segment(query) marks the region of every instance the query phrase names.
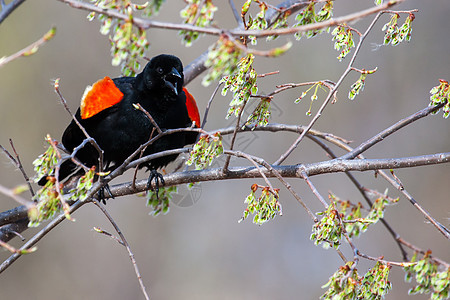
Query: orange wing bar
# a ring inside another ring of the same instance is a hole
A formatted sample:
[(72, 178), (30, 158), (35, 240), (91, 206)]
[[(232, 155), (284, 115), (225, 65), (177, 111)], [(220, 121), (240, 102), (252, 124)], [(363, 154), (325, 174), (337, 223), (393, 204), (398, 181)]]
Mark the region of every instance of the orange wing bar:
[(87, 87), (82, 98), (80, 107), (81, 111), (81, 118), (85, 119), (89, 118), (110, 107), (116, 104), (121, 101), (123, 97), (123, 93), (119, 90), (110, 77), (105, 77), (99, 80), (91, 86)]

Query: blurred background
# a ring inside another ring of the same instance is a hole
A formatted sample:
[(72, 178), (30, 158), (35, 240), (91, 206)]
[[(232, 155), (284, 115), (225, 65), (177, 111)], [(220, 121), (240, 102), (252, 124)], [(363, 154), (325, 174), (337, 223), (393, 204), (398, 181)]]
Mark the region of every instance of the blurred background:
[[(320, 288), (343, 262), (335, 252), (317, 247), (309, 240), (312, 222), (300, 205), (275, 179), (271, 184), (281, 188), (282, 216), (262, 226), (253, 225), (250, 219), (238, 224), (245, 206), (243, 202), (254, 182), (263, 184), (263, 180), (233, 180), (235, 181), (202, 183), (192, 192), (181, 186), (168, 215), (152, 217), (144, 199), (136, 196), (123, 197), (108, 201), (107, 208), (130, 243), (148, 291), (153, 299), (316, 299), (326, 291)], [(99, 22), (86, 20), (87, 12), (71, 8), (57, 1), (26, 1), (0, 25), (0, 56), (10, 55), (38, 39), (54, 24), (57, 28), (57, 36), (31, 57), (17, 59), (0, 69), (0, 144), (8, 148), (11, 137), (29, 175), (33, 174), (31, 162), (45, 150), (44, 138), (47, 133), (58, 140), (70, 119), (53, 90), (52, 79), (61, 78), (60, 88), (74, 112), (86, 86), (107, 75), (120, 76), (120, 68), (112, 67), (108, 38), (99, 34)], [(412, 41), (395, 46), (376, 46), (382, 43), (382, 26), (390, 20), (388, 14), (382, 17), (364, 44), (355, 64), (359, 68), (372, 69), (378, 66), (378, 71), (368, 77), (364, 91), (353, 102), (347, 99), (349, 87), (360, 75), (351, 73), (341, 87), (336, 105), (329, 105), (314, 128), (353, 140), (352, 146), (356, 146), (397, 121), (427, 106), (430, 89), (438, 84), (438, 78), (450, 79), (449, 1), (444, 0), (426, 1), (410, 0), (394, 9), (419, 9), (414, 22)], [(96, 207), (87, 204), (74, 215), (76, 222), (65, 221), (38, 243), (38, 252), (21, 258), (0, 276), (1, 299), (143, 299), (133, 268), (125, 248), (92, 230), (95, 225), (114, 234), (109, 222)], [(291, 41), (295, 44), (288, 53), (276, 59), (256, 58), (257, 73), (279, 70), (281, 74), (259, 79), (259, 92), (272, 92), (277, 84), (328, 79), (336, 82), (345, 69), (349, 58), (340, 63), (329, 34), (295, 42), (293, 37), (282, 37), (272, 45), (260, 40), (258, 47), (265, 49)], [(418, 121), (378, 144), (365, 154), (369, 158), (401, 157), (450, 151), (449, 121), (440, 114)], [(449, 227), (450, 205), (448, 193), (450, 165), (444, 165), (397, 170), (395, 174), (401, 178), (406, 189), (440, 222)], [(450, 262), (450, 244), (404, 197), (385, 212), (386, 219), (403, 238), (423, 249), (431, 249), (436, 256)], [(182, 47), (177, 31), (148, 30), (150, 44), (149, 58), (162, 52), (176, 54), (187, 65), (215, 41), (214, 37), (204, 37), (189, 48)], [(250, 133), (239, 139), (240, 149), (273, 161), (297, 138), (293, 133)], [(306, 125), (312, 119), (304, 114), (310, 106), (309, 95), (298, 104), (292, 103), (305, 88), (282, 93), (274, 99), (272, 122)], [(396, 244), (380, 223), (354, 242), (361, 251), (375, 257), (383, 255), (387, 260), (400, 261), (401, 255)], [(344, 200), (363, 201), (355, 187), (341, 173), (310, 178), (324, 197), (331, 191)], [(304, 140), (285, 164), (304, 163), (326, 160), (324, 153), (308, 140)], [(394, 286), (385, 299), (428, 299), (426, 295), (408, 297), (407, 292), (414, 284), (404, 282), (404, 271), (394, 267), (389, 278)], [(206, 130), (229, 126), (233, 122), (224, 118), (230, 98), (218, 95), (212, 107)], [(0, 183), (11, 188), (23, 183), (22, 174), (0, 153)], [(364, 186), (384, 192), (387, 187), (393, 198), (401, 195), (371, 172), (354, 173)], [(199, 76), (188, 87), (203, 112), (215, 86), (203, 87)], [(170, 0), (164, 5), (157, 20), (180, 23), (179, 11), (185, 6), (184, 1)], [(317, 200), (302, 180), (288, 179), (312, 211), (323, 210)], [(335, 2), (335, 17), (374, 5), (372, 0), (358, 1), (346, 0)], [(218, 7), (217, 26), (233, 29), (236, 25), (227, 1), (214, 1)], [(0, 211), (18, 206), (13, 200), (0, 194)], [(363, 33), (373, 16), (352, 25)], [(358, 268), (362, 276), (373, 263), (362, 260)], [(323, 92), (313, 106), (314, 115), (325, 96)], [(233, 165), (248, 165), (247, 161), (233, 160)], [(39, 229), (29, 229), (24, 235), (30, 237)], [(341, 248), (350, 259), (349, 247), (345, 244)], [(10, 253), (0, 249), (2, 262)], [(132, 175), (128, 174), (115, 183), (127, 181)], [(18, 247), (23, 243), (16, 239), (11, 244)], [(238, 7), (244, 2), (234, 1)], [(139, 178), (147, 178), (141, 171)]]

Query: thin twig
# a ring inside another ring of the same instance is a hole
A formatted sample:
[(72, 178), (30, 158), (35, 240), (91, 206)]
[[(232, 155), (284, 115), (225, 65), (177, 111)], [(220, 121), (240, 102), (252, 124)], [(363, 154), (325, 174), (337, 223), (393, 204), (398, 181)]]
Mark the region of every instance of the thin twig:
[(285, 153), (282, 154), (276, 162), (274, 162), (274, 165), (280, 165), (297, 147), (304, 137), (312, 127), (321, 115), (323, 111), (331, 99), (332, 97), (336, 92), (338, 87), (346, 75), (344, 72), (344, 74), (333, 89), (329, 93), (327, 97), (318, 111), (310, 122), (305, 131), (303, 131), (300, 135), (288, 149)]
[(450, 239), (450, 231), (443, 225), (434, 219), (405, 189), (403, 184), (399, 181), (401, 180), (397, 178), (395, 180), (391, 179), (387, 181), (390, 183), (397, 189), (410, 201), (412, 205), (420, 211), (431, 224), (435, 226), (438, 230), (440, 232), (448, 239)]
[[(26, 172), (20, 159), (19, 155), (14, 146), (12, 139), (9, 139), (12, 150), (13, 150), (16, 157), (17, 166), (21, 172), (29, 188), (29, 190), (32, 198), (33, 196), (34, 198), (34, 193), (33, 188), (32, 188), (30, 179), (26, 173)], [(1, 148), (1, 144), (0, 146)]]
[(339, 226), (341, 227), (342, 231), (343, 234), (351, 248), (353, 253), (353, 263), (350, 268), (349, 272), (342, 278), (341, 279), (341, 284), (347, 280), (351, 275), (356, 268), (359, 262), (358, 251), (359, 251), (353, 243), (348, 234), (342, 221), (341, 217), (339, 213), (336, 213), (336, 217), (338, 218), (339, 222)]
[(6, 4), (5, 4), (4, 0), (1, 0), (0, 23), (0, 24), (17, 8), (26, 0), (12, 0), (10, 3)]
[(259, 172), (269, 188), (269, 190), (277, 199), (278, 197), (278, 193), (276, 193), (272, 185), (262, 170), (253, 158), (252, 156), (245, 153), (241, 151), (234, 151), (224, 150), (224, 154), (234, 155), (235, 156), (244, 158), (251, 162), (256, 168)]
[(236, 7), (233, 0), (229, 0), (229, 3), (235, 19), (238, 24), (239, 29), (240, 28), (244, 28), (245, 26), (242, 19), (240, 14), (236, 8)]
[[(381, 5), (372, 7), (361, 11), (349, 14), (345, 16), (330, 19), (326, 21), (322, 22), (304, 25), (296, 27), (264, 30), (254, 30), (234, 29), (227, 31), (232, 35), (236, 37), (243, 36), (247, 36), (264, 37), (276, 35), (291, 35), (299, 32), (303, 32), (335, 26), (339, 24), (352, 22), (380, 12), (392, 6), (403, 2), (406, 0), (399, 0), (395, 1), (388, 1)], [(191, 24), (178, 24), (166, 22), (162, 22), (134, 17), (133, 15), (132, 23), (138, 27), (143, 29), (156, 28), (172, 30), (179, 30), (194, 31), (207, 34), (219, 36), (223, 34), (224, 30), (219, 28), (208, 27), (208, 28), (190, 25)], [(61, 2), (65, 3), (74, 8), (95, 12), (111, 17), (127, 21), (130, 21), (130, 16), (114, 10), (104, 9), (88, 3), (75, 0), (58, 0)]]
[[(399, 241), (400, 237), (393, 229), (387, 221), (383, 217), (380, 220), (385, 227), (394, 239), (398, 246), (402, 255), (402, 257), (405, 261), (408, 260), (407, 253), (403, 246)], [(355, 186), (359, 191), (364, 199), (372, 208), (373, 204), (369, 197), (367, 193), (367, 189), (362, 186), (362, 185), (355, 177), (351, 172), (346, 171), (345, 173), (350, 180)], [(330, 157), (334, 159), (337, 157), (332, 150), (328, 148), (326, 144), (325, 144), (316, 137), (314, 136), (307, 136), (312, 140), (317, 143), (321, 147), (323, 148)], [(383, 173), (385, 172), (379, 171)]]
[[(423, 250), (401, 238), (399, 238), (399, 242), (409, 248), (416, 252), (420, 253), (423, 255), (427, 254), (428, 251)], [(449, 269), (450, 268), (450, 264), (435, 256), (429, 254), (429, 257), (437, 263), (442, 265), (446, 267), (445, 268)]]
[[(19, 51), (7, 57), (1, 57), (0, 60), (0, 68), (10, 62), (20, 57), (28, 56), (33, 54), (37, 51), (39, 47), (51, 39), (52, 39), (55, 34), (56, 30), (56, 27), (52, 27), (45, 35), (35, 42), (26, 47)], [(14, 3), (21, 2), (25, 1), (23, 0), (21, 1), (12, 1), (12, 2), (8, 4), (8, 6)], [(0, 24), (2, 20), (1, 14), (2, 15), (4, 10), (0, 11)]]
[(387, 265), (394, 265), (400, 267), (406, 267), (411, 266), (417, 264), (417, 262), (412, 263), (408, 262), (402, 262), (388, 261), (383, 259), (379, 257), (372, 257), (360, 252), (359, 249), (357, 253), (359, 256), (369, 260), (380, 262)]
[[(82, 168), (87, 172), (90, 169), (77, 159), (76, 154), (82, 149), (89, 143), (90, 144), (94, 142), (95, 144), (95, 140), (92, 138), (85, 138), (78, 146), (74, 148), (72, 152), (67, 157), (63, 157), (64, 160), (69, 159), (73, 162), (78, 166)], [(59, 168), (59, 167), (63, 162), (62, 160), (57, 166)], [(59, 169), (55, 169), (55, 173), (56, 175), (56, 171), (60, 170)]]
[[(66, 110), (70, 115), (72, 119), (78, 126), (88, 140), (91, 145), (96, 149), (99, 155), (99, 172), (103, 172), (103, 154), (104, 152), (97, 143), (88, 133), (75, 116), (71, 111), (67, 104), (67, 102), (60, 91), (59, 87), (59, 83), (60, 79), (58, 77), (55, 81), (54, 86), (55, 91), (59, 97), (61, 102)], [(72, 149), (68, 149), (69, 151)]]
[[(58, 198), (61, 203), (62, 207), (67, 219), (72, 220), (72, 219), (69, 212), (70, 208), (69, 206), (64, 199), (62, 192), (61, 187), (59, 180), (59, 178), (60, 164), (57, 164), (55, 168), (55, 175), (56, 181), (54, 186), (55, 186)], [(50, 147), (52, 147), (56, 153), (58, 157), (58, 160), (61, 160), (61, 155), (56, 145), (55, 141), (51, 140), (49, 137), (48, 141), (50, 145)]]
[(383, 141), (386, 137), (394, 133), (404, 127), (414, 122), (435, 112), (441, 108), (447, 103), (440, 103), (439, 105), (427, 107), (397, 122), (391, 126), (384, 130), (379, 133), (344, 155), (341, 156), (340, 159), (350, 159), (354, 158), (379, 142)]
[[(22, 256), (22, 252), (30, 249), (41, 239), (60, 223), (66, 219), (64, 212), (57, 217), (51, 221), (42, 229), (36, 234), (26, 243), (21, 247), (20, 246), (19, 252), (17, 252), (12, 255), (7, 259), (0, 265), (0, 274), (4, 271), (10, 266), (19, 258)], [(86, 201), (84, 202), (78, 201), (70, 207), (69, 213), (72, 213), (88, 202)]]
[[(14, 147), (12, 140), (10, 138), (10, 144), (15, 154), (16, 158), (15, 158), (10, 154), (8, 150), (1, 145), (0, 146), (0, 147), (3, 151), (8, 157), (11, 161), (21, 172), (28, 186), (28, 190), (30, 191), (32, 197), (34, 197), (34, 192), (30, 182), (29, 178), (26, 173), (20, 160), (19, 156)], [(13, 199), (23, 205), (28, 205), (29, 201), (18, 197), (13, 197)], [(11, 197), (12, 193), (11, 195), (7, 195)]]
[(247, 47), (246, 43), (241, 43), (238, 39), (231, 35), (225, 34), (224, 34), (234, 45), (235, 46), (240, 49), (243, 53), (252, 54), (263, 57), (274, 57), (276, 52), (275, 50), (278, 49), (282, 49), (286, 50), (290, 48), (292, 46), (292, 42), (288, 42), (280, 47), (274, 48), (267, 50), (259, 50)]
[[(140, 103), (136, 103), (138, 104), (132, 104), (136, 107), (135, 108), (143, 112), (150, 121), (154, 127), (149, 137), (148, 142), (152, 140), (155, 129), (158, 133), (158, 135), (162, 134), (163, 131), (162, 131), (157, 123), (148, 111), (144, 109)], [(137, 167), (134, 172), (133, 181), (133, 186), (135, 185), (135, 181), (137, 176), (137, 174), (139, 167)], [(148, 146), (146, 146), (141, 149), (139, 157), (140, 159), (144, 154), (144, 153)]]
[(354, 62), (358, 54), (365, 39), (368, 35), (383, 12), (381, 10), (375, 17), (362, 36), (361, 36), (359, 41), (346, 69), (334, 86), (330, 91), (327, 97), (318, 111), (310, 122), (306, 129), (296, 140), (289, 148), (273, 165), (278, 165), (282, 163), (297, 147), (303, 138), (306, 134), (312, 127), (322, 114), (325, 108), (331, 100), (331, 99), (335, 94), (343, 81), (350, 72)]
[(93, 198), (93, 203), (98, 207), (107, 218), (118, 234), (120, 238), (127, 250), (135, 271), (138, 280), (142, 291), (144, 295), (145, 299), (149, 300), (150, 299), (146, 291), (146, 289), (139, 271), (135, 258), (127, 241), (117, 224), (108, 212), (104, 207), (98, 200), (94, 199)]
[(197, 11), (195, 16), (192, 22), (190, 23), (193, 25), (195, 25), (199, 17), (200, 17), (202, 8), (205, 4), (206, 0), (200, 0), (202, 1), (198, 4), (197, 5)]
[(162, 133), (162, 131), (157, 123), (148, 111), (143, 108), (140, 103), (136, 103), (134, 107), (143, 112), (150, 121), (154, 127), (155, 127), (158, 132), (158, 134)]
[(203, 130), (206, 124), (207, 120), (207, 119), (212, 102), (219, 89), (223, 83), (223, 82), (220, 81), (217, 85), (212, 94), (207, 104), (204, 114), (203, 118), (203, 122), (201, 126), (201, 127)]
[(273, 71), (261, 74), (258, 74), (257, 77), (259, 78), (263, 78), (267, 76), (273, 75), (277, 75), (281, 72), (278, 70), (277, 71)]
[(349, 262), (348, 261), (343, 253), (340, 249), (336, 249), (336, 251), (340, 257), (343, 261), (345, 263)]
[[(240, 121), (246, 105), (248, 101), (248, 99), (240, 106), (240, 110), (236, 120), (236, 123), (231, 140), (229, 150), (233, 150), (234, 145), (237, 135), (239, 128), (241, 127), (240, 122)], [(228, 155), (224, 164), (223, 168), (223, 172), (226, 173), (230, 164), (231, 156)]]
[(19, 219), (13, 222), (8, 224), (1, 227), (0, 228), (0, 240), (7, 242), (11, 240), (15, 237), (19, 237), (23, 242), (25, 240), (23, 236), (20, 233), (28, 229), (28, 217), (24, 217), (26, 218)]
[(323, 197), (318, 191), (306, 173), (307, 172), (302, 171), (301, 170), (300, 175), (306, 182), (312, 191), (313, 193), (319, 200), (325, 208), (328, 208), (328, 205)]
[[(284, 124), (272, 123), (264, 126), (250, 125), (246, 125), (239, 128), (237, 132), (253, 132), (257, 131), (268, 132), (276, 132), (283, 131), (297, 133), (301, 133), (306, 130), (306, 126), (298, 125), (292, 125)], [(307, 135), (316, 136), (332, 143), (348, 152), (353, 149), (347, 145), (351, 142), (341, 137), (340, 137), (330, 133), (326, 133), (315, 129), (310, 129)], [(213, 132), (218, 132), (222, 135), (226, 135), (234, 133), (235, 127), (222, 128), (216, 130)]]
[(94, 231), (98, 233), (102, 234), (113, 239), (119, 243), (120, 245), (125, 246), (125, 243), (119, 238), (106, 231), (105, 231), (99, 227), (94, 227)]
[[(139, 165), (137, 165), (134, 171), (133, 179), (132, 182), (132, 186), (135, 187), (135, 183), (137, 178), (137, 174), (139, 169)], [(144, 147), (141, 151), (139, 156), (139, 160), (143, 156), (146, 149), (146, 147)], [(154, 127), (149, 137), (149, 139), (150, 141), (153, 137), (154, 131), (155, 133), (156, 128)], [(163, 131), (158, 132), (160, 133)]]
[(11, 198), (22, 205), (24, 205), (28, 209), (34, 207), (34, 202), (27, 200), (19, 196), (13, 189), (9, 189), (5, 187), (2, 185), (0, 185), (0, 193), (1, 193)]
[(29, 253), (36, 251), (37, 249), (36, 247), (32, 247), (32, 248), (26, 250), (22, 250), (16, 249), (16, 248), (1, 240), (0, 241), (0, 246), (4, 248), (12, 253), (28, 254)]

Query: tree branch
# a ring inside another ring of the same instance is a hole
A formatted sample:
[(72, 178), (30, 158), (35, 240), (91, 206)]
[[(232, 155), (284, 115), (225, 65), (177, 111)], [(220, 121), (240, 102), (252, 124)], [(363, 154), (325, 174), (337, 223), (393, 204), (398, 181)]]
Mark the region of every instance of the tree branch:
[[(37, 234), (34, 236), (18, 250), (20, 251), (12, 255), (0, 265), (0, 274), (5, 270), (20, 257), (22, 256), (22, 252), (31, 248), (42, 238), (55, 227), (60, 223), (66, 219), (64, 212), (54, 219)], [(77, 201), (75, 204), (70, 207), (69, 213), (72, 213), (88, 202)], [(27, 224), (29, 220), (25, 220)]]
[[(344, 172), (349, 171), (372, 171), (382, 169), (388, 169), (407, 168), (445, 163), (450, 162), (450, 152), (427, 155), (399, 158), (344, 160), (338, 159), (302, 165), (295, 165), (271, 166), (283, 177), (302, 178), (301, 173), (303, 170), (309, 177), (317, 175)], [(230, 167), (228, 172), (224, 174), (221, 168), (208, 169), (199, 171), (186, 171), (164, 175), (165, 185), (169, 186), (193, 182), (212, 181), (246, 178), (257, 178), (262, 176), (255, 167)], [(136, 188), (131, 190), (131, 182), (124, 183), (112, 186), (111, 189), (113, 196), (121, 196), (146, 191), (147, 180), (141, 180), (136, 183)], [(262, 170), (267, 177), (274, 177), (271, 171), (267, 170)], [(173, 150), (163, 151), (172, 154)]]
[(118, 234), (120, 238), (123, 245), (124, 245), (128, 252), (131, 261), (135, 270), (136, 275), (145, 299), (149, 300), (150, 298), (147, 292), (138, 268), (134, 255), (131, 250), (130, 246), (122, 232), (115, 221), (104, 207), (99, 201), (94, 199), (93, 202), (102, 212), (110, 222)]
[(363, 143), (351, 151), (340, 157), (340, 159), (352, 159), (364, 152), (371, 147), (377, 143), (382, 141), (388, 136), (394, 133), (400, 129), (424, 117), (428, 116), (428, 115), (437, 111), (447, 103), (440, 103), (439, 105), (427, 107), (399, 121), (394, 124)]
[[(397, 0), (395, 1), (388, 1), (381, 5), (372, 7), (368, 9), (340, 17), (317, 23), (288, 28), (260, 30), (249, 30), (237, 29), (225, 30), (229, 34), (235, 37), (246, 36), (265, 37), (275, 35), (291, 35), (296, 33), (314, 30), (335, 26), (339, 24), (352, 22), (380, 12), (407, 0)], [(135, 17), (133, 17), (132, 21), (134, 25), (142, 29), (148, 29), (152, 28), (174, 30), (180, 30), (193, 31), (205, 34), (220, 36), (224, 31), (224, 29), (215, 28), (208, 28), (195, 26), (188, 24), (177, 24), (173, 23), (156, 21)], [(65, 3), (74, 8), (94, 12), (115, 18), (127, 21), (131, 21), (129, 15), (113, 10), (103, 9), (91, 4), (74, 0), (57, 0), (64, 3)]]
[[(195, 31), (201, 33), (219, 36), (225, 32), (229, 35), (234, 37), (247, 36), (264, 37), (272, 35), (291, 35), (300, 32), (304, 32), (312, 30), (316, 30), (337, 25), (343, 23), (348, 23), (380, 12), (406, 0), (387, 1), (382, 5), (373, 7), (362, 11), (326, 21), (317, 23), (288, 28), (265, 30), (245, 30), (238, 28), (237, 29), (225, 30), (218, 28), (207, 28), (195, 26), (187, 24), (178, 24), (156, 21), (133, 17), (132, 21), (134, 25), (142, 29), (158, 28), (159, 29), (178, 30)], [(74, 8), (94, 12), (122, 20), (129, 21), (130, 19), (129, 15), (120, 13), (118, 11), (103, 9), (91, 4), (74, 0), (57, 0), (64, 3)], [(207, 69), (204, 65), (208, 57), (209, 49), (200, 55), (199, 57), (186, 67), (184, 71), (185, 79), (185, 85)], [(290, 12), (294, 12), (304, 7), (295, 5), (300, 1), (288, 0), (281, 3), (276, 7), (281, 8), (292, 7)], [(271, 19), (278, 11), (270, 9), (265, 17)]]
[[(394, 239), (400, 249), (402, 256), (403, 260), (406, 261), (408, 260), (407, 253), (403, 246), (399, 241), (400, 237), (393, 229), (387, 221), (382, 217), (380, 220), (382, 224), (383, 224)], [(345, 173), (350, 180), (355, 186), (361, 194), (364, 199), (368, 204), (372, 208), (373, 204), (368, 195), (366, 190), (350, 171), (346, 171)], [(309, 136), (309, 138), (315, 142), (324, 149), (329, 156), (334, 159), (338, 157), (326, 145), (322, 141), (318, 140), (318, 138), (314, 136)], [(379, 171), (380, 173), (384, 173), (383, 171)]]
[(300, 135), (286, 152), (280, 156), (278, 160), (273, 164), (277, 165), (281, 164), (297, 147), (306, 134), (312, 127), (322, 114), (325, 108), (331, 100), (331, 99), (335, 94), (345, 78), (349, 74), (352, 69), (353, 64), (358, 54), (365, 39), (370, 32), (377, 21), (383, 12), (380, 10), (366, 30), (364, 34), (360, 38), (360, 39), (352, 56), (346, 69), (343, 73), (339, 79), (330, 91), (327, 97), (321, 106), (318, 111), (310, 122), (306, 130)]
[[(35, 42), (19, 51), (7, 57), (1, 57), (0, 60), (0, 67), (1, 67), (10, 62), (20, 57), (24, 56), (28, 56), (33, 54), (37, 51), (40, 46), (48, 41), (53, 38), (56, 32), (56, 27), (52, 27), (45, 35)], [(10, 3), (9, 2), (8, 6), (14, 3), (15, 2), (20, 2), (18, 1), (14, 1)], [(3, 9), (0, 13), (0, 24), (1, 22), (1, 14), (3, 13)], [(22, 0), (23, 3), (24, 0)]]
[(0, 24), (17, 8), (26, 0), (12, 0), (10, 3), (6, 4), (5, 5), (4, 0), (2, 0), (1, 3), (2, 9), (0, 12)]

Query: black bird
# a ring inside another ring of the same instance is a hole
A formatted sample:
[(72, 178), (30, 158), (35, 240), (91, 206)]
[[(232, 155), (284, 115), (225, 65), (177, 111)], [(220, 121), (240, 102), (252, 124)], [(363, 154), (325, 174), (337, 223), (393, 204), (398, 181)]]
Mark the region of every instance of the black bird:
[[(140, 146), (148, 141), (153, 131), (153, 137), (158, 134), (155, 127), (145, 113), (135, 108), (132, 104), (139, 104), (147, 111), (162, 130), (190, 127), (195, 121), (195, 126), (199, 127), (200, 119), (198, 110), (195, 100), (183, 86), (184, 81), (183, 64), (177, 56), (162, 54), (151, 59), (142, 72), (135, 77), (124, 77), (112, 79), (106, 77), (96, 82), (92, 87), (88, 87), (83, 96), (80, 107), (74, 116), (104, 152), (103, 157), (104, 171), (111, 171), (120, 165)], [(167, 135), (159, 139), (145, 150), (144, 156), (166, 150), (181, 148), (188, 144), (194, 143), (199, 133), (194, 132), (183, 132)], [(62, 139), (62, 144), (70, 153), (87, 138), (73, 119), (64, 132)], [(150, 171), (149, 184), (155, 178), (157, 187), (162, 176), (156, 171), (176, 159), (177, 155), (171, 155), (155, 159), (140, 165), (140, 168), (144, 166)], [(98, 166), (98, 151), (88, 142), (84, 147), (77, 152), (75, 157), (87, 167)], [(78, 166), (70, 160), (66, 160), (60, 167), (59, 180), (63, 180), (75, 172)], [(46, 184), (46, 179), (42, 178), (38, 183), (42, 185)]]

